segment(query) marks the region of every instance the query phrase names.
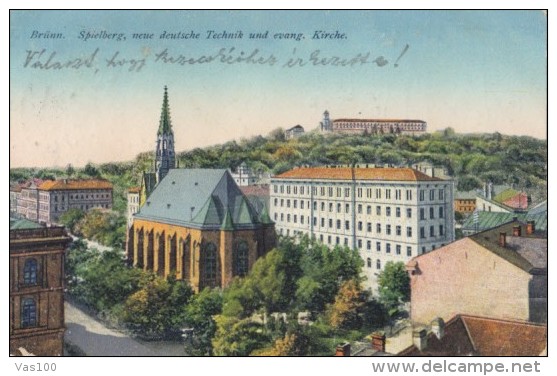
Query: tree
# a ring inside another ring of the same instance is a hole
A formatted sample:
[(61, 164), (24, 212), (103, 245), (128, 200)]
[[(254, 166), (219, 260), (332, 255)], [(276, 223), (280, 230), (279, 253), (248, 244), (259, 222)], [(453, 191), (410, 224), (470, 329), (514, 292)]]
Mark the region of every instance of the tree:
[(389, 261), (386, 264), (384, 269), (378, 274), (378, 284), (380, 300), (385, 306), (387, 313), (391, 319), (395, 317), (398, 314), (400, 305), (404, 302), (410, 301), (410, 280), (404, 264), (403, 262), (395, 262)]
[(270, 337), (265, 333), (263, 325), (253, 321), (249, 318), (243, 319), (221, 315), (217, 315), (215, 319), (217, 326), (215, 336), (212, 342), (214, 355), (221, 356), (248, 356), (255, 350), (266, 346), (270, 342)]
[(362, 324), (362, 309), (365, 304), (366, 298), (358, 283), (353, 280), (349, 280), (344, 282), (341, 286), (333, 304), (330, 306), (330, 322), (332, 327), (336, 329), (358, 329)]
[(141, 288), (128, 297), (125, 302), (123, 321), (135, 332), (150, 336), (167, 336), (176, 335), (180, 330), (185, 320), (184, 308), (193, 294), (193, 292), (187, 283), (183, 281), (177, 281), (172, 277), (165, 279), (158, 277), (154, 277)]
[(99, 172), (96, 167), (94, 167), (91, 163), (87, 163), (83, 170), (84, 174), (85, 174), (91, 177), (97, 177), (99, 176)]
[(75, 173), (75, 171), (74, 167), (70, 164), (68, 164), (66, 168), (66, 174), (68, 177), (72, 177)]
[(189, 328), (193, 329), (193, 342), (190, 351), (194, 355), (212, 355), (212, 345), (211, 341), (216, 332), (216, 323), (213, 317), (221, 313), (223, 302), (222, 296), (217, 290), (213, 290), (206, 288), (198, 294), (194, 296), (190, 302), (185, 308), (185, 318), (184, 325)]
[(77, 208), (71, 208), (60, 216), (60, 221), (71, 233), (75, 233), (76, 227), (79, 222), (85, 216), (85, 212)]

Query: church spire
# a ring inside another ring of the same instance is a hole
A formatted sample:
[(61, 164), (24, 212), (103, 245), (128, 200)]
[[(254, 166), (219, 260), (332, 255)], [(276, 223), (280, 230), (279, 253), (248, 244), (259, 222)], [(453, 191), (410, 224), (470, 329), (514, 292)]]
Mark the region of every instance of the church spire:
[(170, 112), (168, 100), (168, 95), (167, 86), (165, 86), (164, 89), (163, 103), (162, 108), (159, 126), (158, 133), (160, 135), (166, 133), (172, 133), (172, 128), (170, 116)]
[(165, 85), (164, 90), (163, 102), (159, 127), (157, 134), (156, 159), (155, 167), (156, 169), (156, 180), (157, 184), (164, 178), (170, 169), (176, 168), (176, 162), (174, 148), (174, 137), (171, 124), (167, 88)]

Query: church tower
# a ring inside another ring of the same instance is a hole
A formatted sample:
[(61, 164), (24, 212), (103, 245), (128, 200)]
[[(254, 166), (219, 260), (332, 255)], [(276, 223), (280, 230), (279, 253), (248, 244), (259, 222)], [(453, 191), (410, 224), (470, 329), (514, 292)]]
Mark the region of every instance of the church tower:
[(166, 175), (170, 169), (176, 168), (176, 163), (174, 147), (174, 135), (172, 129), (168, 99), (167, 87), (165, 86), (160, 122), (157, 134), (156, 159), (156, 163), (155, 167), (156, 171), (156, 183), (158, 184)]

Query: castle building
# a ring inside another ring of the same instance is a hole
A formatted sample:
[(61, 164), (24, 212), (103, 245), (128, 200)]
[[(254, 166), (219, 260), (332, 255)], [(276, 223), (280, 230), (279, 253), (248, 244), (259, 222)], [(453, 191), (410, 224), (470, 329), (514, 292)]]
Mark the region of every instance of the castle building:
[(320, 130), (323, 132), (329, 132), (351, 134), (360, 134), (364, 133), (373, 134), (385, 134), (389, 133), (404, 134), (418, 134), (425, 133), (427, 129), (427, 123), (421, 120), (401, 119), (369, 119), (347, 118), (341, 118), (330, 121), (329, 112), (325, 110), (323, 120), (320, 124)]
[(365, 264), (363, 270), (368, 288), (373, 291), (377, 289), (377, 275), (388, 261), (407, 261), (417, 255), (425, 253), (454, 241), (453, 185), (452, 181), (429, 176), (410, 168), (387, 168), (315, 167), (290, 170), (271, 179), (270, 204), (270, 213), (279, 234), (289, 236), (305, 234), (329, 246), (347, 246), (358, 250)]
[(63, 271), (64, 259), (64, 253), (71, 239), (62, 227), (43, 227), (26, 219), (10, 219), (9, 250), (10, 275), (9, 300), (9, 315), (10, 319), (9, 338), (10, 354), (16, 355), (30, 353), (40, 356), (63, 356), (64, 318), (64, 275)]
[(224, 169), (177, 169), (175, 165), (174, 140), (170, 120), (167, 90), (165, 89), (161, 119), (157, 136), (156, 173), (144, 173), (139, 193), (136, 188), (128, 193), (130, 218), (128, 223), (127, 244), (127, 259), (134, 266), (154, 272), (163, 277), (174, 274), (177, 279), (188, 281), (196, 292), (206, 287), (226, 287), (235, 276), (245, 276), (258, 258), (264, 255), (275, 246), (276, 238), (274, 224), (270, 219), (265, 206), (259, 212), (241, 191), (230, 172)]
[(251, 186), (256, 185), (259, 180), (260, 176), (252, 171), (245, 162), (242, 162), (237, 168), (235, 172), (231, 172), (232, 177), (238, 186)]

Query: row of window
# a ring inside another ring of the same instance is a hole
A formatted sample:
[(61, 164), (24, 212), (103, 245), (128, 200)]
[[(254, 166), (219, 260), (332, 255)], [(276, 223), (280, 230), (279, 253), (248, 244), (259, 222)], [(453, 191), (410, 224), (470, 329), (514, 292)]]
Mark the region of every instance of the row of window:
[[(284, 207), (285, 203), (287, 208), (293, 207), (291, 208), (298, 209), (298, 200), (282, 199), (274, 198), (274, 207)], [(317, 201), (313, 201), (313, 210), (318, 210), (318, 206), (322, 212), (328, 208), (328, 212), (334, 212), (335, 204), (331, 202), (327, 206), (325, 202), (322, 202), (318, 205)], [(398, 218), (402, 217), (402, 208), (398, 207), (394, 207), (394, 216)], [(385, 210), (385, 216), (389, 217), (393, 215), (392, 207), (386, 205)], [(435, 219), (435, 207), (429, 207), (429, 219)], [(420, 208), (420, 220), (426, 220), (426, 208)], [(444, 218), (444, 207), (440, 206), (437, 211), (438, 218)], [(382, 215), (382, 206), (378, 205), (375, 208), (375, 213), (378, 217)], [(336, 203), (336, 213), (343, 213), (343, 205), (340, 203)], [(363, 214), (363, 204), (357, 204), (357, 214)], [(406, 208), (406, 218), (412, 218), (412, 208)], [(366, 205), (366, 214), (371, 215), (373, 211), (371, 205)], [(344, 206), (344, 211), (346, 214), (350, 213), (350, 204), (346, 203)], [(305, 200), (299, 200), (299, 205), (300, 209), (305, 209)]]
[[(364, 197), (364, 190), (366, 198), (383, 199), (381, 198), (400, 200), (404, 197), (408, 201), (413, 200), (413, 190), (409, 189), (387, 188), (363, 188), (357, 187), (356, 194), (358, 198)], [(313, 196), (345, 198), (351, 197), (351, 188), (347, 187), (328, 187), (323, 186), (319, 187), (311, 187)], [(310, 192), (310, 187), (294, 185), (274, 184), (273, 189), (274, 193), (288, 194), (303, 195)], [(419, 189), (419, 195), (420, 201), (424, 201), (429, 190), (429, 200), (433, 202), (436, 198), (443, 201), (445, 197), (445, 188), (435, 189)]]

